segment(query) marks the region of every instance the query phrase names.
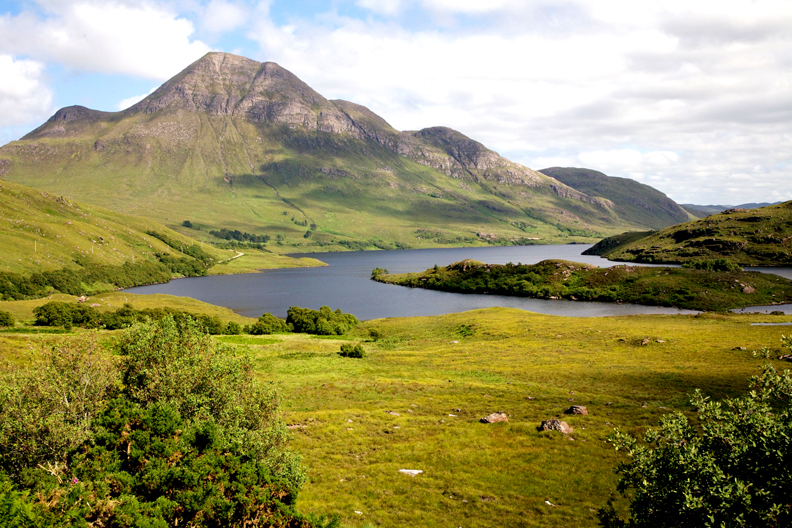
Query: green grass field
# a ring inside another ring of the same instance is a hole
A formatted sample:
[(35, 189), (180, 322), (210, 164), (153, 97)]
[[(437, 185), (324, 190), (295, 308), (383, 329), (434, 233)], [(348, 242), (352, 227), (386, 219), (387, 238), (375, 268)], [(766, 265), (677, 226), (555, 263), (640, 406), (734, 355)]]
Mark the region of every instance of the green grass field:
[[(365, 321), (346, 336), (328, 338), (301, 334), (219, 336), (215, 338), (252, 357), (258, 376), (281, 390), (283, 418), (293, 431), (292, 448), (303, 456), (309, 478), (297, 501), (300, 511), (339, 515), (344, 526), (546, 526), (556, 524), (575, 527), (596, 526), (595, 512), (616, 488), (613, 469), (622, 458), (605, 440), (615, 427), (638, 436), (666, 413), (678, 410), (693, 414), (686, 397), (697, 387), (717, 399), (745, 393), (748, 380), (764, 362), (750, 353), (766, 345), (777, 350), (786, 326), (751, 326), (752, 322), (790, 322), (792, 315), (714, 315), (575, 318), (535, 314), (515, 309), (495, 308), (434, 317), (394, 318)], [(101, 310), (112, 310), (127, 302), (137, 307), (170, 306), (245, 323), (253, 322), (224, 309), (182, 297), (113, 293), (91, 297)], [(17, 325), (14, 333), (0, 332), (0, 358), (19, 366), (33, 362), (42, 346), (83, 333), (55, 334)], [(0, 302), (0, 309), (11, 310), (19, 320), (29, 320), (38, 301)], [(560, 416), (575, 429), (571, 435), (535, 430), (542, 420)], [(341, 358), (337, 353), (344, 343), (362, 344), (368, 354), (364, 359)], [(497, 410), (509, 414), (509, 423), (481, 424), (479, 419)], [(588, 416), (567, 416), (562, 413), (572, 404), (587, 406)], [(119, 332), (100, 331), (101, 340), (115, 341)], [(400, 468), (424, 471), (413, 478), (399, 472)]]
[[(294, 430), (293, 448), (303, 455), (310, 479), (297, 502), (301, 511), (337, 513), (346, 526), (524, 526), (595, 526), (595, 512), (615, 489), (614, 467), (622, 458), (604, 440), (614, 427), (636, 434), (657, 423), (662, 414), (676, 410), (691, 411), (686, 397), (696, 387), (717, 398), (740, 394), (762, 362), (750, 353), (764, 345), (777, 348), (785, 327), (749, 326), (752, 321), (789, 321), (791, 316), (656, 316), (573, 318), (540, 315), (512, 309), (490, 309), (437, 317), (388, 319), (365, 322), (343, 341), (296, 335), (219, 338), (251, 351), (262, 379), (273, 381), (283, 391), (285, 418)], [(563, 418), (575, 429), (571, 435), (535, 431), (541, 420), (559, 416), (573, 403), (586, 406), (590, 415)], [(338, 357), (339, 344), (362, 342), (369, 356), (361, 360)], [(509, 414), (509, 424), (480, 424), (479, 419), (495, 410)], [(399, 469), (420, 469), (425, 473), (412, 477), (399, 473)], [(377, 342), (368, 341), (371, 327), (383, 334)]]

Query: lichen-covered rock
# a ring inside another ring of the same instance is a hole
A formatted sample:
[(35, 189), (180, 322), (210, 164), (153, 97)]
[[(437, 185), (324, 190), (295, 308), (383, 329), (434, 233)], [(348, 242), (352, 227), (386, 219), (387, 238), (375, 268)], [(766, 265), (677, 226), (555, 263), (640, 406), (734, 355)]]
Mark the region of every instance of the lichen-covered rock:
[(480, 423), (491, 423), (508, 422), (508, 417), (505, 413), (501, 412), (497, 412), (489, 415), (485, 417), (481, 418)]
[(559, 431), (565, 434), (570, 434), (573, 432), (573, 428), (563, 421), (556, 419), (551, 419), (542, 421), (541, 425), (536, 428), (540, 431)]
[(563, 412), (565, 414), (584, 415), (588, 415), (588, 412), (586, 407), (585, 406), (577, 405), (573, 405)]

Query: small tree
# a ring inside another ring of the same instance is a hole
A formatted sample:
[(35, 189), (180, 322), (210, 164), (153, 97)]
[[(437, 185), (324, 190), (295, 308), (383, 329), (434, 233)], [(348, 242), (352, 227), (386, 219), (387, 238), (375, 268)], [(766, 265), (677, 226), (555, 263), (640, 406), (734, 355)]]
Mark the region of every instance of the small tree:
[(609, 439), (616, 449), (626, 451), (632, 461), (618, 465), (617, 471), (621, 476), (617, 489), (623, 495), (631, 495), (629, 519), (621, 519), (611, 502), (598, 512), (601, 527), (623, 527), (769, 527), (792, 526), (792, 378), (789, 371), (779, 372), (769, 363), (761, 375), (751, 378), (752, 389), (746, 396), (714, 403), (697, 390), (691, 402), (698, 408), (698, 425), (693, 424), (681, 413), (664, 416), (658, 430), (651, 430), (644, 436), (645, 446), (629, 435), (616, 431)]
[(9, 327), (14, 326), (15, 322), (13, 315), (9, 312), (5, 311), (0, 311), (0, 327)]

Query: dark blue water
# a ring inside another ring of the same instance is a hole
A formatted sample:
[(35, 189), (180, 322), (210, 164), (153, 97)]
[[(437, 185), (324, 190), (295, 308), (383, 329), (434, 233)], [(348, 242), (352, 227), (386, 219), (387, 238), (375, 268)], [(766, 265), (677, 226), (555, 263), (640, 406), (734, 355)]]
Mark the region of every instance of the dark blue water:
[(598, 257), (580, 255), (589, 245), (537, 246), (435, 249), (304, 254), (328, 263), (328, 267), (273, 270), (252, 274), (178, 279), (165, 284), (132, 288), (126, 291), (138, 294), (160, 293), (194, 298), (213, 304), (227, 307), (242, 315), (257, 317), (266, 311), (283, 318), (291, 305), (318, 309), (322, 304), (351, 313), (364, 320), (375, 318), (436, 315), (496, 306), (512, 307), (540, 313), (583, 317), (616, 315), (692, 313), (684, 310), (623, 304), (581, 302), (487, 295), (459, 294), (381, 284), (370, 280), (371, 271), (377, 267), (388, 269), (392, 273), (419, 272), (435, 265), (443, 266), (468, 258), (494, 264), (517, 263), (530, 264), (552, 258), (569, 260), (607, 267), (617, 264)]

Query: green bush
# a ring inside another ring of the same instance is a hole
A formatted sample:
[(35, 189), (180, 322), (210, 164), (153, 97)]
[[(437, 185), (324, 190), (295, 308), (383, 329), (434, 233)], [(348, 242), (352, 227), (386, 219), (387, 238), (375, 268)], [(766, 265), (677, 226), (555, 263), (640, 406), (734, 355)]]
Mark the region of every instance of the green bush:
[(9, 327), (15, 325), (15, 321), (13, 315), (9, 312), (0, 310), (0, 327)]
[(354, 345), (348, 344), (341, 345), (339, 355), (343, 357), (356, 358), (363, 358), (367, 355), (361, 344)]
[(285, 321), (274, 316), (270, 313), (265, 313), (251, 326), (248, 333), (255, 335), (262, 335), (288, 331), (288, 327)]
[(116, 362), (91, 339), (58, 345), (45, 355), (45, 363), (26, 372), (13, 369), (0, 378), (0, 519), (4, 526), (195, 526), (266, 526), (297, 528), (326, 525), (324, 521), (301, 517), (293, 508), (305, 476), (297, 458), (286, 449), (287, 429), (279, 417), (279, 394), (256, 380), (251, 361), (209, 337), (195, 320), (168, 317), (155, 323), (137, 325), (126, 331), (113, 350), (121, 359)]
[(348, 331), (359, 323), (358, 319), (352, 314), (345, 314), (339, 309), (332, 311), (328, 306), (321, 306), (319, 311), (306, 308), (292, 307), (288, 308), (286, 323), (292, 326), (293, 332), (323, 335), (342, 335)]
[(622, 519), (610, 503), (599, 511), (600, 526), (613, 528), (638, 526), (665, 527), (775, 527), (792, 525), (792, 437), (792, 378), (789, 371), (779, 373), (770, 365), (766, 365), (762, 375), (751, 379), (752, 390), (745, 396), (722, 402), (712, 402), (697, 390), (691, 401), (698, 411), (698, 423), (691, 423), (683, 413), (664, 416), (659, 429), (646, 432), (643, 444), (631, 436), (617, 431), (609, 439), (617, 450), (624, 450), (631, 460), (618, 466), (617, 471), (621, 476), (617, 490), (630, 498), (629, 519)]

